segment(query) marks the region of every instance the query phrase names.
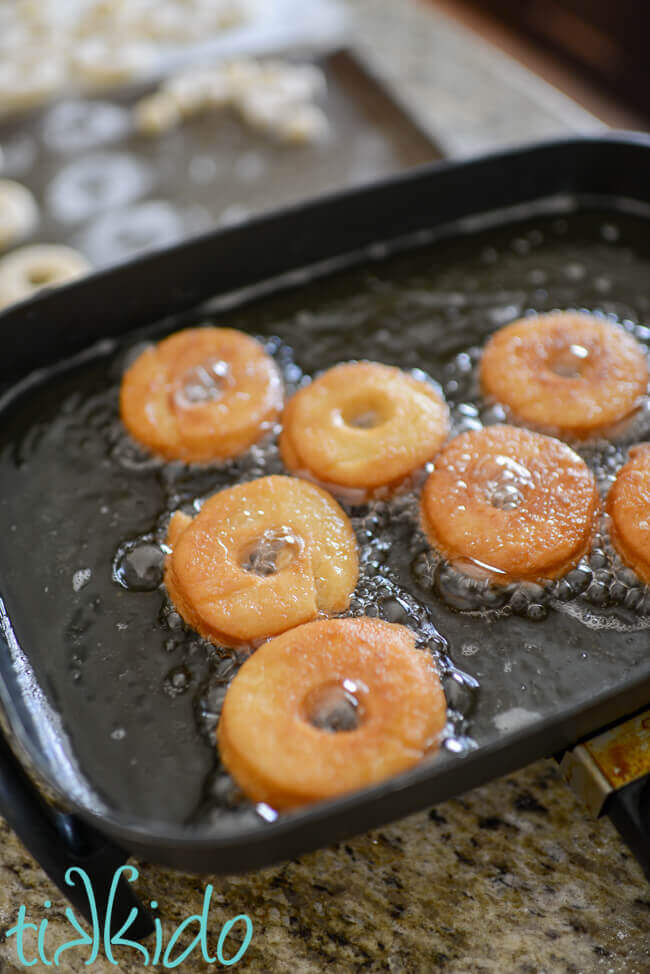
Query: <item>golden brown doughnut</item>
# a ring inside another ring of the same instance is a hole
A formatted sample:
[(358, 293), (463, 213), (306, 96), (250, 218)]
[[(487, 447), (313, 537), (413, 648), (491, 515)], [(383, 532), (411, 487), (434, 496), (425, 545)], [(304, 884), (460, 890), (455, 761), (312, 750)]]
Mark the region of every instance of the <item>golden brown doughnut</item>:
[(413, 633), (405, 627), (369, 618), (348, 618), (308, 623), (269, 641), (248, 658), (228, 688), (216, 734), (222, 761), (248, 797), (282, 810), (333, 797), (374, 784), (414, 765), (436, 747), (446, 722), (446, 705), (443, 691), (429, 654), (416, 648)]
[(203, 327), (180, 331), (144, 351), (125, 373), (121, 386), (120, 409), (123, 422), (132, 436), (145, 447), (165, 458), (196, 462), (227, 459), (240, 455), (261, 438), (278, 418), (282, 404), (282, 384), (279, 372), (273, 360), (256, 340), (241, 332), (227, 328)]
[(434, 469), (425, 484), (421, 499), (422, 524), (430, 543), (445, 557), (463, 571), (503, 585), (518, 580), (539, 580), (559, 577), (572, 568), (589, 549), (599, 502), (594, 478), (586, 464), (569, 446), (554, 438), (512, 426), (498, 425), (461, 434), (449, 443), (434, 461)]
[(537, 428), (578, 438), (586, 438), (603, 432), (631, 414), (646, 391), (648, 383), (648, 365), (644, 351), (636, 340), (619, 326), (608, 321), (585, 313), (558, 312), (520, 319), (498, 330), (485, 345), (480, 368), (481, 383), (484, 394), (508, 407), (514, 419)]
[(629, 450), (629, 459), (619, 472), (607, 498), (607, 511), (610, 517), (610, 533), (613, 544), (626, 565), (632, 568), (645, 584), (650, 584), (650, 443), (642, 443)]
[(177, 511), (170, 523), (167, 541), (171, 551), (166, 560), (165, 582), (169, 596), (186, 622), (203, 636), (219, 644), (229, 646), (248, 644), (277, 634), (322, 614), (338, 613), (346, 610), (358, 576), (357, 544), (349, 519), (333, 498), (321, 488), (299, 479), (283, 476), (269, 476), (223, 490), (207, 500), (194, 520)]
[(412, 377), (397, 368), (370, 362), (353, 362), (335, 366), (295, 394), (285, 408), (280, 445), (283, 461), (291, 472), (305, 475), (333, 487), (369, 490), (397, 483), (434, 456), (446, 438), (448, 431), (448, 411), (446, 405), (431, 384)]

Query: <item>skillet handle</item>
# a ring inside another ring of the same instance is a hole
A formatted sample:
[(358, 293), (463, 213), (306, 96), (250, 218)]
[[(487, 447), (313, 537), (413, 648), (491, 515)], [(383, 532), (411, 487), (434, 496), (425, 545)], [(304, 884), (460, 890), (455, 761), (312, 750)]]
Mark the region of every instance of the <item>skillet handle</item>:
[(609, 817), (639, 862), (646, 876), (650, 880), (650, 707), (615, 725), (584, 741), (558, 757), (563, 775), (576, 794), (582, 799), (594, 816), (605, 814)]
[[(88, 896), (79, 875), (72, 875), (75, 885), (66, 884), (66, 874), (73, 866), (85, 870), (92, 885), (101, 932), (106, 918), (109, 894), (115, 871), (127, 861), (128, 853), (76, 817), (53, 809), (39, 794), (0, 733), (0, 812), (24, 845), (78, 913), (92, 925), (92, 916)], [(141, 940), (153, 932), (154, 926), (150, 915), (142, 906), (123, 876), (119, 880), (111, 912), (111, 934), (116, 934), (124, 924), (133, 908), (137, 910), (135, 919), (124, 935), (134, 940)]]
[(609, 817), (638, 861), (646, 877), (650, 880), (650, 775), (637, 779), (609, 797), (604, 806), (603, 813)]

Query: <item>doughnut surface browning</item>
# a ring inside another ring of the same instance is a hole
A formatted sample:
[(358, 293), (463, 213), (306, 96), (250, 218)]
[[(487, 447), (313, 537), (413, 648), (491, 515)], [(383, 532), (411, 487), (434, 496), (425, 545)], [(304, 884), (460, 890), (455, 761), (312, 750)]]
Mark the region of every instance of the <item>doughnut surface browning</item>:
[(650, 585), (650, 443), (644, 443), (630, 449), (628, 461), (620, 470), (607, 498), (607, 511), (610, 517), (610, 534), (614, 545), (625, 564), (632, 568), (644, 583)]
[(496, 332), (485, 345), (479, 374), (484, 394), (508, 407), (514, 419), (549, 432), (584, 438), (602, 433), (631, 414), (646, 391), (648, 383), (648, 365), (644, 351), (637, 341), (621, 327), (606, 320), (585, 313), (558, 312), (519, 319)]
[[(413, 633), (405, 627), (369, 618), (323, 620), (300, 626), (264, 644), (246, 661), (228, 688), (218, 728), (218, 743), (223, 762), (248, 797), (282, 810), (329, 798), (373, 784), (409, 768), (436, 746), (446, 721), (446, 706), (441, 684), (428, 653), (416, 649)], [(357, 726), (335, 732), (313, 724), (323, 691), (356, 698)]]
[(424, 486), (421, 499), (422, 524), (430, 543), (461, 570), (503, 585), (518, 580), (536, 580), (559, 577), (572, 568), (589, 549), (599, 502), (594, 478), (584, 461), (565, 444), (556, 439), (516, 427), (498, 425), (464, 433), (452, 440), (435, 460), (434, 469)]
[(351, 362), (333, 367), (295, 394), (285, 409), (280, 446), (283, 461), (292, 472), (305, 474), (328, 485), (369, 490), (397, 483), (434, 456), (446, 439), (449, 423), (447, 406), (431, 384), (414, 378), (394, 367), (368, 362)]
[(226, 328), (205, 327), (181, 330), (144, 351), (128, 369), (123, 378), (120, 397), (120, 409), (123, 422), (132, 436), (145, 447), (165, 458), (196, 462), (227, 459), (240, 455), (261, 438), (278, 417), (282, 404), (282, 384), (279, 372), (273, 360), (256, 340), (241, 332)]
[(222, 645), (235, 646), (261, 640), (314, 618), (318, 613), (336, 613), (346, 610), (359, 573), (356, 539), (346, 514), (326, 491), (302, 480), (283, 476), (269, 476), (224, 490), (210, 497), (193, 520), (177, 511), (170, 523), (167, 542), (172, 550), (166, 561), (165, 582), (169, 596), (186, 622), (203, 636)]

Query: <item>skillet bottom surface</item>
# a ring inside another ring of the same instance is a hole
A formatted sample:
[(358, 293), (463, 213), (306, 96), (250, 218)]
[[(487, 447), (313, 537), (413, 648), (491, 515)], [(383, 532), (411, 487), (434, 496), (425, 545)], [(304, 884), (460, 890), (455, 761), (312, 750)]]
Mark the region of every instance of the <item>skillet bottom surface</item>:
[[(95, 355), (40, 377), (4, 406), (0, 427), (0, 591), (17, 641), (28, 656), (37, 682), (63, 724), (86, 796), (83, 800), (137, 820), (264, 826), (263, 815), (241, 799), (218, 763), (212, 739), (225, 689), (244, 656), (210, 646), (183, 627), (161, 589), (162, 542), (171, 510), (197, 511), (202, 498), (227, 485), (283, 470), (275, 441), (256, 447), (238, 461), (201, 469), (161, 463), (142, 454), (128, 439), (118, 419), (118, 388), (124, 365), (161, 329), (154, 327), (124, 343), (103, 345)], [(203, 323), (225, 324), (259, 336), (279, 363), (290, 394), (303, 378), (345, 359), (366, 358), (424, 372), (442, 386), (451, 408), (453, 433), (504, 420), (499, 410), (481, 401), (477, 386), (478, 350), (490, 332), (527, 312), (576, 307), (604, 313), (623, 323), (647, 348), (650, 343), (650, 234), (647, 220), (627, 214), (594, 210), (530, 220), (436, 243), (407, 254), (390, 256), (224, 312), (184, 315), (173, 328)], [(451, 713), (442, 754), (434, 759), (442, 769), (473, 749), (563, 712), (628, 679), (647, 662), (650, 592), (620, 568), (603, 538), (569, 578), (553, 585), (484, 592), (468, 586), (429, 554), (417, 522), (418, 483), (391, 500), (346, 506), (359, 539), (362, 569), (351, 611), (412, 625), (441, 663)], [(623, 461), (627, 444), (650, 437), (650, 411), (643, 409), (618, 446), (602, 443), (579, 447), (604, 492)]]

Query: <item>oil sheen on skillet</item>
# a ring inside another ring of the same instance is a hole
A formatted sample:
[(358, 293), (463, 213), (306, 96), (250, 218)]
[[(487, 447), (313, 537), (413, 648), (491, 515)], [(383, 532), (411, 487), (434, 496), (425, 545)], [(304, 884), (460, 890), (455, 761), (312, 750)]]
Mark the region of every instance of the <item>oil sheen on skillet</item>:
[[(141, 337), (47, 380), (18, 398), (0, 424), (0, 564), (4, 599), (19, 641), (27, 648), (38, 680), (63, 716), (81, 770), (108, 806), (134, 816), (173, 822), (212, 822), (216, 828), (259, 822), (272, 813), (242, 801), (217, 759), (213, 735), (226, 688), (245, 655), (210, 646), (186, 629), (161, 590), (164, 536), (171, 511), (196, 512), (203, 499), (223, 487), (283, 470), (275, 440), (257, 445), (237, 460), (201, 468), (154, 460), (134, 447), (118, 421), (118, 384), (125, 366), (142, 347)], [(261, 340), (278, 365), (289, 393), (307, 376), (345, 359), (368, 358), (425, 374), (440, 385), (451, 408), (452, 435), (509, 419), (502, 409), (481, 399), (477, 380), (481, 345), (495, 329), (530, 311), (576, 308), (611, 315), (648, 347), (650, 249), (647, 223), (639, 218), (595, 211), (584, 215), (538, 218), (379, 261), (210, 318), (188, 315), (173, 323), (174, 329), (208, 322), (249, 331)], [(417, 482), (394, 497), (359, 504), (344, 499), (360, 548), (360, 579), (349, 610), (412, 626), (420, 643), (438, 658), (451, 715), (437, 766), (442, 770), (468, 748), (485, 745), (531, 721), (550, 716), (613, 685), (646, 658), (650, 592), (616, 557), (602, 521), (591, 551), (570, 574), (547, 585), (490, 586), (461, 576), (432, 553), (419, 528)], [(642, 409), (618, 442), (584, 442), (575, 447), (593, 471), (603, 495), (626, 458), (628, 444), (650, 436), (648, 412)]]

